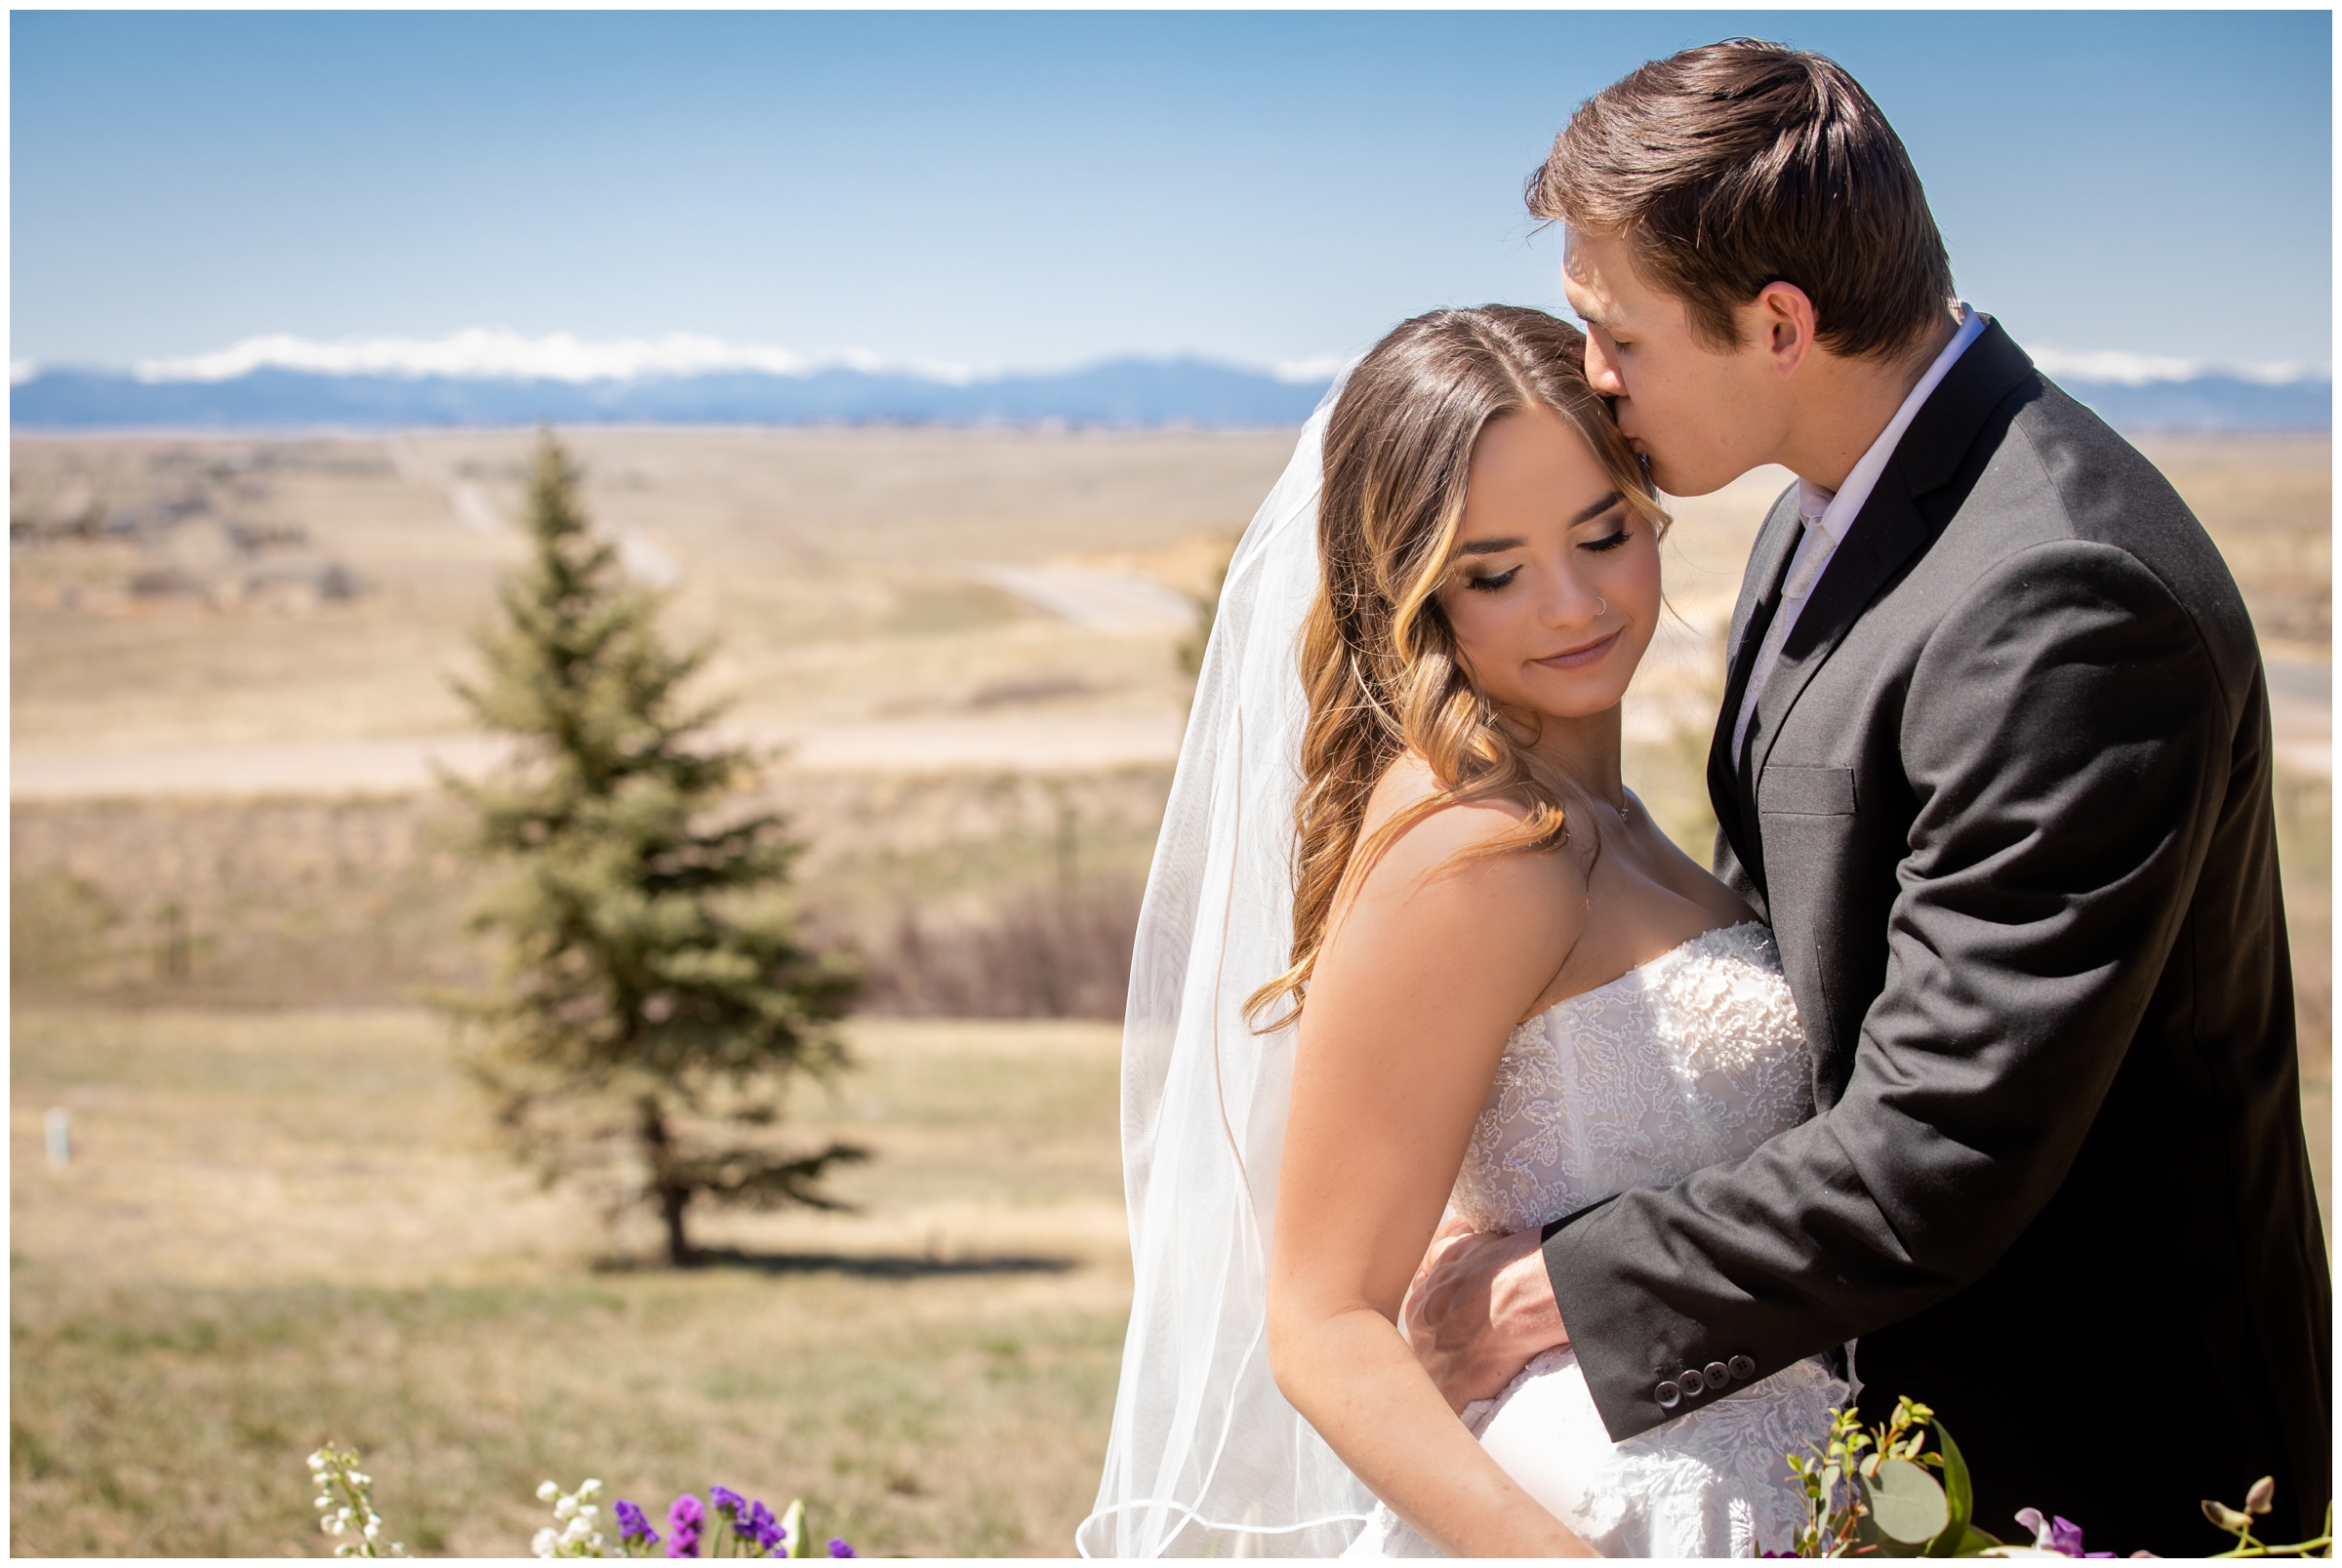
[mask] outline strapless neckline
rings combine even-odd
[[[1745,920],[1728,925],[1709,928],[1609,981],[1557,1001],[1515,1025],[1516,1030],[1530,1025],[1557,1011],[1595,997],[1639,979],[1647,973],[1701,945],[1747,931],[1770,932],[1762,921]]]
[[[1482,1229],[1530,1228],[1633,1186],[1668,1185],[1702,1167],[1740,1156],[1812,1113],[1811,1067],[1771,930],[1754,921],[1705,931],[1601,985],[1566,998],[1515,1026],[1507,1042],[1451,1197],[1453,1206]]]

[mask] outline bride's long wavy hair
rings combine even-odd
[[[1555,317],[1522,306],[1435,311],[1404,322],[1379,342],[1353,371],[1328,420],[1318,524],[1320,585],[1303,628],[1299,664],[1310,706],[1303,745],[1303,786],[1298,800],[1291,967],[1247,999],[1246,1013],[1261,1030],[1297,1018],[1339,894],[1407,829],[1443,806],[1492,798],[1511,800],[1527,813],[1514,829],[1472,853],[1476,856],[1548,850],[1568,842],[1567,782],[1532,767],[1526,748],[1473,681],[1436,594],[1453,568],[1472,454],[1481,432],[1492,421],[1538,406],[1553,411],[1584,436],[1632,508],[1657,529],[1667,520],[1604,401],[1584,379],[1584,335]],[[1393,761],[1411,751],[1426,760],[1439,787],[1359,842],[1368,797]],[[1261,1016],[1281,1001],[1280,1015],[1263,1024]]]

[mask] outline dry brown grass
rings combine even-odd
[[[586,469],[586,503],[606,529],[651,542],[684,569],[673,611],[679,633],[722,638],[708,687],[739,696],[744,724],[1030,709],[1071,714],[1178,711],[1187,691],[1172,657],[1178,633],[1087,631],[1029,611],[976,578],[984,564],[1064,558],[1144,570],[1197,592],[1287,457],[1286,434],[1074,434],[882,430],[577,430],[564,436]],[[298,441],[25,437],[12,446],[12,474],[20,508],[34,512],[78,484],[101,503],[134,504],[199,485],[224,520],[306,531],[312,549],[345,563],[367,588],[355,601],[311,612],[61,608],[62,589],[123,576],[136,554],[120,543],[61,542],[16,549],[12,586],[13,736],[19,745],[113,747],[433,733],[464,726],[445,682],[469,663],[466,635],[490,611],[493,580],[517,557],[515,533],[483,533],[459,521],[450,487],[469,484],[507,516],[518,507],[530,436],[510,432]],[[2152,437],[2144,441],[2229,554],[2267,640],[2303,652],[2330,640],[2330,442],[2322,437]],[[1713,660],[1750,539],[1784,475],[1771,469],[1679,506],[1668,586]],[[190,479],[224,455],[248,462],[231,482]]]
[[[861,1215],[707,1218],[699,1228],[716,1264],[682,1275],[626,1264],[656,1249],[646,1230],[612,1235],[578,1199],[536,1191],[490,1151],[476,1102],[451,1072],[437,1025],[412,1012],[243,1014],[19,1009],[12,1092],[12,1528],[18,1554],[320,1555],[300,1458],[328,1434],[361,1447],[402,1539],[439,1554],[518,1555],[536,1522],[535,1483],[593,1474],[649,1505],[716,1480],[779,1501],[806,1495],[820,1523],[875,1551],[935,1555],[1064,1555],[1095,1487],[1128,1295],[1114,1115],[1116,1031],[1086,1025],[857,1024],[858,1072],[801,1105],[807,1136],[849,1136],[879,1152],[836,1184]],[[44,1165],[39,1117],[52,1105],[71,1109],[79,1147],[69,1170]]]
[[[2160,436],[2141,437],[2140,449],[2161,468],[2215,539],[2245,595],[2262,641],[2274,653],[2313,659],[2326,659],[2331,641],[2332,516],[2331,441],[2327,436]]]
[[[586,470],[585,503],[599,525],[651,542],[684,568],[672,618],[678,636],[722,636],[708,687],[739,696],[747,725],[966,711],[1146,712],[1183,707],[1186,687],[1171,656],[1178,633],[1089,631],[1035,614],[975,578],[979,566],[1069,557],[1149,564],[1180,586],[1204,587],[1212,556],[1238,533],[1289,454],[1290,435],[584,429],[563,436]],[[459,520],[448,487],[472,483],[507,517],[519,508],[530,437],[523,433],[413,435],[394,442],[19,438],[11,458],[22,508],[84,482],[101,502],[130,505],[187,487],[207,456],[266,460],[235,483],[207,485],[221,517],[305,530],[313,548],[345,564],[368,589],[353,602],[306,613],[61,608],[61,587],[124,570],[123,545],[63,542],[17,549],[13,586],[14,738],[20,746],[152,745],[432,733],[465,727],[445,681],[468,664],[467,633],[490,612],[493,580],[518,557],[516,533],[483,534]],[[1023,703],[995,699],[1018,690],[1057,694]]]
[[[476,985],[489,971],[481,948],[464,933],[464,916],[485,887],[483,868],[463,850],[462,824],[451,803],[430,796],[20,802],[11,819],[12,975],[19,997],[239,1006],[410,1003],[440,987]],[[765,798],[790,816],[809,850],[798,865],[797,890],[822,944],[854,945],[868,958],[878,1009],[935,1015],[954,1005],[975,1016],[1117,1016],[1131,925],[1169,782],[1168,768],[1143,767],[1094,775],[777,775]],[[917,931],[927,961],[902,949],[906,930]]]

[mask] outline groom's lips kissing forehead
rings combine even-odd
[[[1608,273],[1632,267],[1630,252],[1612,237],[1588,234],[1571,227],[1566,230],[1562,284],[1570,305],[1587,327],[1589,340],[1588,375],[1596,391],[1604,397],[1632,451],[1649,458],[1647,443],[1632,426],[1632,391],[1626,383],[1614,342],[1624,302],[1618,298]]]

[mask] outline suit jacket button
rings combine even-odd
[[[1678,1374],[1676,1380],[1683,1393],[1688,1396],[1695,1396],[1705,1391],[1706,1385],[1702,1374],[1698,1370],[1686,1369]]]
[[[1725,1387],[1729,1376],[1727,1365],[1719,1361],[1708,1364],[1703,1370],[1703,1378],[1706,1385],[1710,1389],[1720,1389]]]
[[[1751,1357],[1742,1354],[1733,1356],[1727,1364],[1730,1376],[1736,1379],[1745,1380],[1754,1376],[1756,1366]]]
[[[1675,1409],[1682,1400],[1682,1391],[1675,1382],[1660,1382],[1655,1391],[1656,1401],[1665,1409]]]

